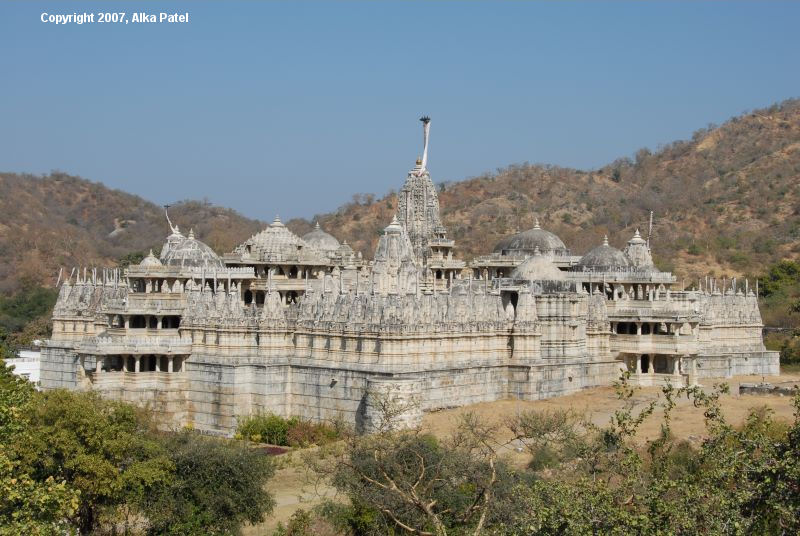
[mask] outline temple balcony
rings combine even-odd
[[[78,353],[88,355],[116,355],[120,354],[129,355],[155,354],[170,355],[187,355],[191,353],[192,347],[191,341],[182,339],[177,336],[150,336],[142,334],[138,336],[115,337],[109,336],[100,336],[79,344]],[[148,330],[140,330],[144,333]]]
[[[656,354],[679,355],[696,355],[699,350],[699,345],[695,337],[691,335],[686,336],[664,335],[642,335],[612,334],[610,341],[610,348],[613,354]]]
[[[104,312],[119,314],[178,314],[185,308],[187,293],[135,293],[128,293],[126,300],[119,299],[109,300],[103,307]]]
[[[608,315],[610,320],[627,321],[636,320],[696,322],[700,322],[700,309],[696,299],[689,299],[681,293],[672,293],[668,299],[663,293],[659,300],[634,300],[630,299],[612,300],[607,300],[606,304]]]
[[[677,279],[672,273],[668,272],[642,271],[635,269],[627,270],[604,271],[578,270],[568,272],[570,278],[584,282],[600,283],[602,282],[611,283],[652,284],[661,284],[670,285],[675,283]]]

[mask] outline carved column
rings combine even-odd
[[[136,356],[135,359],[135,367],[134,371],[137,373],[140,372],[141,362],[141,356]]]

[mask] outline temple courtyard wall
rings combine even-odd
[[[236,430],[237,418],[261,412],[269,412],[286,417],[297,416],[317,421],[339,420],[362,429],[371,419],[368,393],[394,388],[406,399],[418,403],[417,413],[408,416],[408,425],[416,425],[424,412],[505,399],[536,400],[566,395],[586,388],[611,385],[624,369],[622,362],[614,359],[600,361],[554,360],[521,365],[504,360],[494,364],[486,362],[451,366],[444,364],[427,368],[407,366],[401,371],[354,365],[338,365],[293,357],[270,357],[268,362],[256,357],[237,358],[191,355],[180,372],[94,372],[94,361],[87,355],[82,368],[76,351],[50,344],[42,352],[42,377],[46,379],[48,388],[93,389],[105,397],[126,401],[148,408],[168,427],[191,427],[209,433],[230,435]],[[775,375],[779,373],[778,353],[774,352],[742,352],[698,356],[697,378],[719,378],[750,374]],[[668,381],[677,385],[685,382],[685,378],[657,374],[643,377],[642,386]]]

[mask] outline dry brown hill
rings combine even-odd
[[[0,173],[0,292],[11,293],[25,280],[46,285],[55,283],[58,266],[114,265],[118,259],[129,253],[160,247],[168,233],[163,208],[136,196],[76,177],[56,172],[45,177]],[[218,251],[227,251],[264,225],[246,218],[232,210],[214,206],[206,202],[182,201],[170,209],[170,216],[183,230],[194,228],[195,234]]]
[[[622,158],[598,170],[587,171],[543,165],[518,165],[456,183],[439,185],[442,216],[464,259],[489,251],[506,234],[531,227],[536,216],[546,228],[556,232],[575,253],[583,253],[608,234],[613,245],[622,246],[638,226],[645,230],[650,209],[656,213],[653,246],[659,265],[691,280],[704,273],[731,274],[755,273],[769,262],[800,253],[800,100],[792,100],[697,131],[691,140],[674,142],[653,152],[642,148],[634,158]],[[52,284],[58,267],[91,264],[110,265],[127,253],[160,246],[167,231],[162,208],[139,197],[61,173],[39,176],[0,173],[0,291],[11,292],[25,279]],[[370,258],[381,230],[389,223],[395,208],[395,194],[376,199],[374,195],[360,195],[333,213],[317,216],[325,228]],[[196,234],[219,252],[228,251],[264,225],[230,210],[199,201],[184,201],[169,211],[183,230],[193,226]],[[288,225],[301,234],[311,229],[311,221],[297,219]],[[398,188],[405,178],[401,171],[397,178]]]

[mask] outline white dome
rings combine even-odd
[[[190,230],[188,237],[183,237],[176,227],[175,231],[170,236],[162,251],[160,260],[162,265],[175,266],[218,268],[224,268],[224,264],[217,254],[206,244],[196,239],[192,230]]]
[[[552,280],[561,281],[566,279],[565,274],[554,264],[549,256],[542,255],[537,247],[532,256],[514,269],[511,275],[512,279],[537,280]]]
[[[302,238],[306,243],[323,251],[336,251],[340,246],[340,244],[336,238],[323,230],[317,221],[314,230],[304,235]]]
[[[152,249],[151,249],[148,254],[138,265],[144,267],[159,266],[163,266],[161,262],[158,258],[154,256]]]

